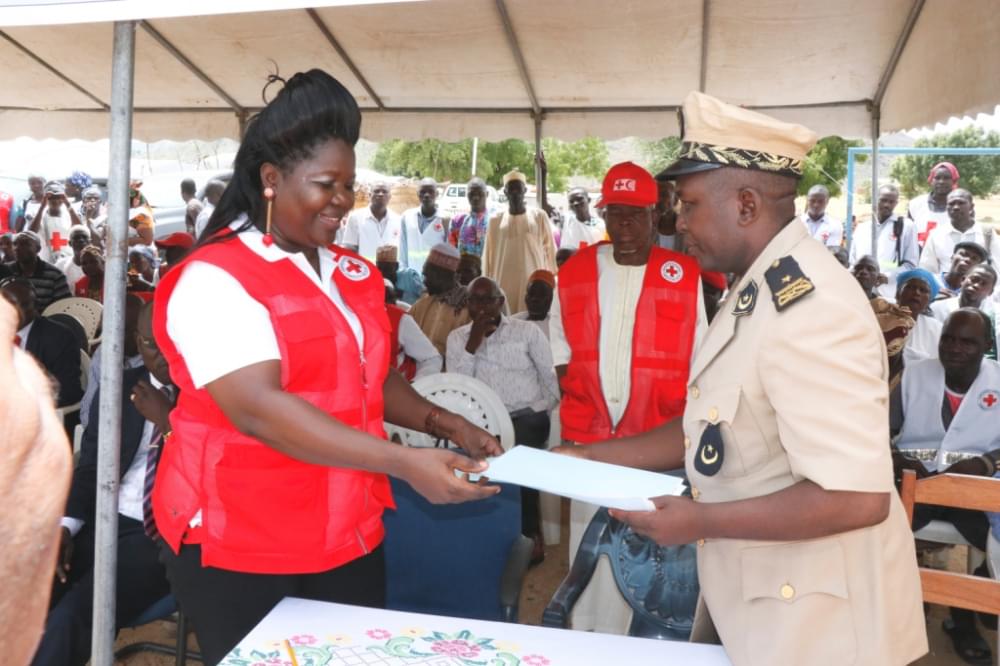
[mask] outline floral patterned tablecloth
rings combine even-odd
[[[372,609],[291,598],[286,598],[221,662],[221,666],[583,666],[591,664],[715,666],[726,666],[730,663],[721,647],[633,638],[502,623]]]

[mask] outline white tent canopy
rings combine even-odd
[[[994,108],[1000,98],[1000,17],[995,0],[770,0],[763,2],[740,0],[436,0],[401,2],[249,0],[245,2],[120,0],[116,2],[49,2],[0,8],[0,140],[20,136],[97,139],[108,136],[113,20],[140,20],[135,59],[134,138],[143,140],[239,137],[242,118],[260,107],[264,77],[276,67],[283,76],[316,66],[328,70],[348,86],[365,111],[364,138],[534,138],[536,130],[558,138],[639,136],[660,137],[678,133],[674,110],[689,90],[699,90],[809,126],[823,135],[870,136],[872,108],[881,108],[881,130],[905,129]]]

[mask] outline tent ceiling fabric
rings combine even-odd
[[[6,65],[0,75],[0,137],[100,138],[107,136],[111,79],[112,19],[147,19],[137,27],[134,137],[142,140],[239,137],[238,110],[260,108],[263,83],[276,64],[282,76],[316,66],[328,70],[352,91],[365,111],[363,135],[371,140],[479,137],[490,140],[534,137],[533,103],[509,37],[520,46],[529,84],[543,113],[542,134],[561,138],[641,136],[657,138],[678,133],[674,108],[704,80],[705,92],[807,125],[823,135],[869,136],[870,105],[915,0],[840,0],[671,0],[434,0],[390,2],[252,0],[237,5],[254,13],[232,13],[233,4],[212,0],[160,3],[120,0],[114,3],[58,2],[33,9],[0,7],[0,57]],[[951,0],[926,0],[886,92],[880,121],[883,131],[909,128],[991,108],[1000,101],[1000,17],[991,0],[964,0],[959,11]],[[346,61],[324,33],[324,27],[347,56]],[[509,18],[511,35],[506,34],[501,7]],[[172,49],[201,72],[194,73]],[[92,22],[62,24],[68,18]]]

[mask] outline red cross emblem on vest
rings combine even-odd
[[[370,269],[366,263],[360,260],[346,256],[340,259],[338,263],[340,270],[344,276],[353,281],[360,281],[366,279],[370,274]]]
[[[982,410],[990,410],[1000,404],[1000,394],[994,390],[986,390],[979,395],[978,404]]]
[[[665,262],[661,268],[661,275],[663,279],[671,283],[678,283],[683,277],[684,271],[679,263],[673,260]]]
[[[58,252],[65,246],[68,244],[68,240],[62,238],[60,232],[56,231],[52,234],[50,241],[50,246],[54,252]]]

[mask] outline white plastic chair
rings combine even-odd
[[[85,392],[89,381],[89,372],[91,363],[91,359],[86,353],[80,350],[81,360],[80,364],[81,368],[81,387]],[[80,411],[81,401],[73,404],[55,409],[60,420],[64,419],[66,415]]]
[[[430,401],[450,411],[458,414],[497,437],[504,448],[509,449],[514,443],[514,429],[509,415],[502,401],[486,384],[474,378],[456,373],[439,373],[418,378],[412,385],[415,390]],[[429,435],[385,422],[388,439],[396,437],[405,445],[413,447],[435,447],[437,442]]]
[[[48,316],[58,313],[67,313],[76,317],[82,324],[89,340],[93,343],[102,320],[103,307],[101,303],[93,299],[78,297],[57,300],[44,309],[42,316]]]

